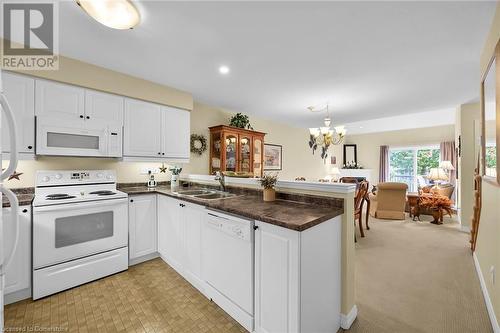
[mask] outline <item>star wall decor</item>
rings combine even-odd
[[[163,162],[162,165],[159,169],[161,174],[162,173],[166,173],[168,168],[166,167],[165,166]]]
[[[7,180],[9,181],[13,179],[21,180],[20,179],[19,177],[24,173],[18,173],[17,171],[13,171],[15,172],[9,176]],[[3,167],[2,171],[5,170]]]

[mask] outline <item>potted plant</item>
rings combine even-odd
[[[237,113],[237,114],[231,117],[230,122],[230,126],[246,129],[250,129],[253,130],[252,126],[250,124],[249,118],[248,116],[241,113]]]
[[[178,187],[179,185],[179,176],[183,168],[175,166],[168,169],[172,173],[171,178],[171,188],[174,189]]]
[[[259,180],[260,183],[263,188],[263,200],[266,201],[274,201],[276,196],[275,188],[274,188],[277,182],[278,176],[277,174],[272,175],[270,174],[266,174],[261,178]]]

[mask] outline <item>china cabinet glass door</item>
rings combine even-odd
[[[240,149],[239,151],[240,155],[239,157],[240,167],[239,171],[244,172],[251,172],[251,137],[242,135],[240,135]]]
[[[261,177],[262,175],[262,140],[259,138],[254,138],[253,143],[253,172],[255,177]]]
[[[225,134],[225,171],[237,171],[237,143],[238,139],[237,134],[234,134],[229,133]]]
[[[221,134],[220,132],[216,132],[211,134],[211,140],[212,144],[211,151],[212,152],[211,157],[211,171],[213,175],[216,172],[221,170],[221,158],[222,156],[221,151],[222,147]]]

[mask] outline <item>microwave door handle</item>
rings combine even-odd
[[[15,232],[14,233],[14,243],[11,250],[5,255],[2,267],[2,272],[6,272],[5,271],[12,261],[15,252],[18,245],[19,237],[19,209],[18,200],[15,194],[10,190],[1,185],[1,191],[8,199],[10,203],[11,209],[11,215],[12,219],[11,223],[13,223]]]
[[[18,161],[18,156],[17,145],[16,138],[17,140],[16,129],[17,129],[16,124],[15,117],[9,104],[4,94],[0,92],[0,104],[2,108],[6,115],[7,125],[9,129],[10,141],[10,161],[8,166],[6,170],[2,174],[1,172],[0,181],[5,179],[9,176],[14,173],[17,167]]]

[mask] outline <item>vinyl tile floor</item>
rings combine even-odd
[[[5,332],[11,332],[136,332],[245,332],[247,331],[219,307],[208,299],[193,287],[169,266],[159,258],[131,267],[126,271],[35,301],[25,300],[6,306],[5,311]]]

